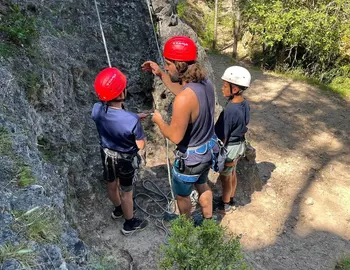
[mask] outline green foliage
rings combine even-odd
[[[30,168],[31,167],[25,166],[23,167],[21,167],[19,172],[18,175],[18,186],[21,187],[26,187],[31,185],[35,183],[35,179],[32,175]]]
[[[38,138],[38,143],[37,143],[39,151],[41,152],[45,161],[52,162],[54,161],[56,157],[56,153],[57,149],[54,147],[53,143],[45,138]]]
[[[26,212],[13,212],[13,214],[16,218],[13,227],[14,231],[25,231],[29,239],[41,243],[47,243],[58,242],[62,229],[61,225],[53,209],[49,208],[44,208],[36,207]]]
[[[89,258],[88,265],[88,269],[95,270],[116,270],[120,269],[117,264],[115,260],[113,258],[104,256],[101,257],[94,254]]]
[[[3,43],[0,43],[0,56],[5,57],[3,58],[7,58],[13,56],[15,54],[15,50],[11,44],[5,42],[1,42]]]
[[[350,78],[348,77],[337,77],[332,80],[332,81],[329,85],[329,86],[333,91],[338,93],[339,94],[344,97],[346,96],[350,96]]]
[[[329,83],[334,79],[342,75],[337,74],[342,67],[350,64],[350,53],[346,58],[345,53],[349,51],[350,45],[350,5],[348,1],[344,0],[339,0],[331,2],[327,1],[297,1],[275,0],[271,1],[261,0],[255,1],[248,1],[244,13],[244,18],[255,39],[255,44],[260,44],[262,48],[261,52],[256,53],[254,48],[252,53],[253,61],[261,63],[263,67],[270,69],[278,69],[286,71],[297,69],[301,69],[306,76],[316,78],[322,82]],[[342,90],[342,83],[339,78],[332,86]]]
[[[350,270],[350,256],[346,257],[345,257],[340,260],[337,264],[335,268],[337,270]]]
[[[211,8],[209,12],[205,12],[197,6],[190,3],[186,0],[181,0],[177,5],[177,10],[179,17],[183,20],[189,25],[196,30],[200,44],[204,47],[211,48],[213,40],[214,32],[214,10]]]
[[[225,229],[218,225],[212,220],[204,220],[202,226],[195,227],[192,221],[187,219],[183,215],[171,223],[171,234],[168,240],[168,244],[161,246],[161,256],[159,265],[160,269],[248,269],[240,250],[240,244],[238,239],[225,234]]]
[[[187,1],[185,0],[180,0],[177,5],[176,7],[177,9],[177,13],[180,18],[184,18],[185,11],[186,7],[188,7]]]
[[[22,11],[18,5],[14,5],[10,7],[10,12],[0,20],[0,31],[5,33],[9,39],[17,45],[29,45],[38,37],[38,33],[35,18],[27,15]]]
[[[15,246],[11,244],[5,244],[0,247],[0,264],[4,262],[6,260],[12,259],[16,260],[21,263],[24,268],[26,269],[35,266],[35,251],[23,244],[20,244]]]
[[[37,101],[40,97],[42,88],[42,80],[40,76],[36,72],[32,72],[28,71],[26,72],[22,72],[19,81],[20,86],[24,88],[25,89],[28,101],[31,102]]]
[[[0,127],[0,155],[12,156],[12,150],[13,152],[12,146],[12,142],[8,132],[4,127]]]

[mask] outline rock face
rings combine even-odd
[[[99,156],[98,138],[94,124],[90,117],[92,105],[97,101],[93,88],[93,82],[97,73],[107,65],[95,8],[93,2],[80,0],[74,1],[17,1],[1,2],[1,24],[15,17],[22,23],[20,30],[33,30],[30,39],[18,39],[10,35],[10,28],[0,34],[8,51],[0,50],[0,104],[0,214],[0,247],[31,248],[44,269],[67,269],[65,264],[70,265],[70,269],[78,269],[74,264],[85,265],[87,259],[84,244],[74,233],[69,233],[68,219],[79,229],[82,223],[80,219],[81,205],[87,208],[94,203],[94,198],[101,188],[99,181],[101,170]],[[155,59],[157,55],[156,47],[145,1],[111,1],[98,4],[112,64],[122,70],[128,76],[128,90],[129,96],[126,106],[132,110],[143,110],[152,107],[152,76],[142,73],[140,66],[146,59]],[[42,211],[49,208],[61,222],[60,244],[52,246],[49,240],[33,242],[27,234],[19,235],[15,228],[15,217],[37,207]],[[16,268],[16,260],[9,259],[4,264],[4,269]],[[31,18],[35,24],[26,24],[24,18]]]
[[[0,199],[0,249],[30,250],[27,260],[30,265],[42,264],[39,269],[85,269],[89,263],[86,246],[77,233],[88,235],[101,225],[106,216],[98,210],[106,203],[106,188],[101,181],[101,171],[97,130],[90,116],[93,103],[97,101],[93,88],[94,79],[98,72],[107,66],[106,58],[95,8],[92,1],[79,0],[71,1],[55,0],[39,1],[11,0],[0,4],[1,24],[15,18],[20,24],[22,36],[13,36],[9,25],[0,35],[4,45],[0,51]],[[167,114],[173,97],[152,75],[141,72],[141,64],[147,60],[161,61],[150,20],[146,1],[120,0],[99,2],[99,9],[112,65],[122,70],[128,77],[128,97],[126,103],[128,109],[138,112],[152,108],[152,99],[163,113]],[[160,21],[159,32],[160,47],[172,35],[187,35],[197,41],[196,33],[173,15],[174,7],[166,1],[153,1],[153,7]],[[150,142],[148,157],[150,166],[165,162],[163,139],[148,119],[145,123]],[[59,227],[50,227],[52,234],[39,233],[35,235],[17,228],[31,224],[28,220],[34,215],[45,216],[47,223],[54,223]],[[199,47],[199,62],[207,68],[209,79],[214,75],[203,48]],[[0,265],[4,269],[17,269],[19,262],[9,255]]]

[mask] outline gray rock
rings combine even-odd
[[[59,269],[64,262],[64,260],[61,253],[61,249],[55,245],[47,245],[43,247],[42,246],[38,260],[38,264],[44,266],[44,269]]]
[[[17,260],[11,259],[9,260],[5,260],[2,265],[2,270],[17,270],[22,268],[22,265]]]

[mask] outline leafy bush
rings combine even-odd
[[[340,260],[337,264],[335,268],[337,270],[350,270],[350,257],[348,256],[349,257],[345,257]]]
[[[24,213],[21,211],[12,213],[16,217],[14,222],[13,229],[18,232],[21,231],[25,231],[27,235],[28,239],[41,243],[47,243],[58,242],[62,229],[61,224],[56,215],[57,215],[52,208],[46,207],[44,208],[36,207]]]
[[[18,186],[21,187],[27,187],[35,183],[36,182],[35,179],[32,174],[30,167],[26,166],[22,166],[19,171],[18,176]]]
[[[239,239],[235,238],[230,235],[225,234],[225,229],[218,225],[212,220],[204,220],[202,226],[195,227],[193,221],[186,219],[183,215],[171,223],[171,234],[168,240],[168,244],[161,246],[160,252],[161,256],[159,265],[160,269],[235,269],[248,269],[241,253]]]
[[[261,0],[249,1],[245,9],[244,17],[249,29],[254,34],[255,44],[259,43],[261,47],[261,51],[256,53],[256,46],[252,51],[253,62],[259,62],[264,67],[270,69],[277,69],[287,71],[298,69],[302,70],[303,74],[309,77],[317,78],[319,81],[327,84],[337,77],[343,77],[348,78],[349,76],[342,75],[342,68],[350,64],[349,54],[350,42],[350,6],[349,2],[345,0],[333,1],[297,1],[275,0],[271,1]],[[343,83],[339,83],[340,78],[332,84],[342,93]]]
[[[0,248],[0,264],[4,262],[6,260],[13,259],[19,261],[25,268],[26,269],[31,269],[29,268],[35,266],[35,251],[26,245],[22,243],[17,245],[8,244],[2,245]]]
[[[38,33],[35,18],[28,16],[22,11],[18,5],[14,5],[10,7],[10,12],[0,20],[0,31],[6,33],[9,39],[17,45],[29,45],[34,39],[38,37]]]

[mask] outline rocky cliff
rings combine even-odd
[[[146,269],[154,267],[154,252],[149,255],[149,246],[143,249],[128,242],[120,242],[119,228],[113,227],[116,235],[112,241],[115,245],[111,248],[102,240],[98,230],[106,227],[110,208],[102,181],[97,132],[90,116],[92,106],[97,100],[94,93],[93,82],[97,73],[107,66],[106,58],[95,8],[93,1],[77,0],[73,1],[53,0],[8,0],[0,2],[0,78],[0,186],[0,268],[8,270],[15,269],[117,269],[113,268],[101,268],[109,259],[101,259],[106,252],[116,257],[120,248],[137,252],[136,258],[143,262]],[[146,1],[128,0],[102,1],[98,4],[112,65],[122,70],[128,77],[128,98],[126,102],[127,109],[140,112],[151,109],[153,100],[165,116],[169,116],[169,111],[172,95],[150,74],[142,73],[140,66],[146,59],[161,62]],[[174,16],[174,3],[158,0],[153,2],[154,21],[158,21],[157,32],[160,47],[172,35],[187,35],[197,40],[196,33]],[[166,175],[163,139],[148,119],[144,124],[149,138],[148,157],[148,167],[157,167],[160,175]],[[212,69],[201,46],[198,57],[212,79]],[[126,267],[127,263],[119,260],[119,264]],[[96,254],[87,250],[101,252]]]

